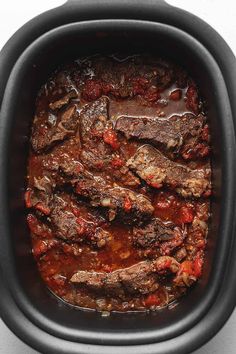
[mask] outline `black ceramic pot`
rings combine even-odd
[[[162,1],[80,0],[69,2],[62,6],[38,16],[20,29],[9,41],[0,53],[0,204],[0,281],[1,287],[0,310],[2,318],[12,331],[24,341],[42,353],[73,354],[154,354],[189,353],[211,338],[223,325],[235,307],[236,279],[235,204],[236,189],[235,184],[236,160],[235,156],[236,74],[236,62],[231,50],[217,33],[205,23],[191,14],[170,6]],[[196,80],[209,105],[209,115],[212,137],[213,152],[212,156],[213,182],[212,214],[204,276],[172,310],[164,309],[155,313],[113,313],[107,318],[94,311],[76,310],[59,300],[49,292],[41,280],[31,253],[30,238],[26,223],[23,195],[25,183],[29,133],[36,95],[40,86],[60,63],[84,55],[96,53],[109,53],[118,51],[149,52],[168,57],[186,67]]]

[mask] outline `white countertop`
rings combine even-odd
[[[179,7],[189,11],[197,15],[206,21],[216,29],[227,42],[236,55],[236,2],[233,0],[171,0],[167,0],[168,3]],[[0,49],[14,32],[27,21],[44,11],[62,4],[66,1],[60,0],[42,0],[38,1],[20,0],[19,1],[9,2],[4,1],[0,6],[1,19],[0,24]],[[194,352],[194,354],[220,354],[224,353],[231,354],[236,354],[236,309],[221,331],[209,342],[200,349]],[[26,345],[21,341],[6,327],[4,323],[0,320],[0,354],[37,354],[37,352]]]

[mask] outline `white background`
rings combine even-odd
[[[236,55],[236,4],[235,0],[166,0],[169,4],[174,5],[189,11],[197,15],[206,21],[217,30],[230,46]],[[49,9],[63,4],[66,1],[60,0],[27,0],[3,1],[0,2],[0,12],[1,16],[0,27],[0,49],[15,31],[26,22],[38,14]],[[193,354],[220,354],[224,353],[231,354],[236,354],[236,312],[234,312],[230,319],[221,331],[208,343],[200,349]],[[28,347],[12,334],[0,319],[0,354],[37,354],[37,352]]]

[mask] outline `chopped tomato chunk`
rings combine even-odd
[[[112,129],[111,128],[104,131],[103,135],[103,139],[107,144],[111,145],[111,147],[115,150],[119,148],[120,146],[120,144],[118,140],[116,132]]]
[[[175,89],[177,90],[172,91],[169,96],[170,99],[174,101],[176,101],[180,100],[182,95],[182,91],[179,89]]]
[[[49,208],[42,203],[40,202],[36,204],[35,207],[35,208],[41,212],[46,215],[49,215],[51,211],[50,208]]]
[[[43,254],[45,253],[53,247],[58,243],[58,241],[54,239],[48,239],[44,240],[40,239],[36,239],[38,240],[34,241],[33,248],[33,253],[35,257],[39,257]]]
[[[146,89],[149,82],[146,78],[142,77],[136,77],[132,79],[133,89],[133,94],[136,95],[142,95],[144,94]]]
[[[162,186],[162,184],[154,182],[150,182],[149,185],[155,188],[160,189]]]
[[[80,215],[80,210],[76,208],[74,208],[73,207],[72,212],[76,217],[79,217]]]
[[[194,261],[191,261],[187,260],[181,263],[179,271],[178,274],[186,273],[191,276],[198,278],[201,276],[203,263],[203,259],[198,254]]]
[[[196,114],[198,114],[199,108],[199,102],[197,90],[195,86],[189,86],[189,87],[186,93],[187,101],[186,105],[188,109],[189,109],[195,113]]]
[[[154,294],[150,294],[144,301],[145,305],[149,307],[153,306],[157,306],[160,305],[161,301],[159,297],[157,296],[159,295]]]
[[[181,207],[179,211],[179,215],[178,220],[180,224],[191,223],[193,221],[194,215],[193,208],[194,207],[185,205]]]
[[[191,275],[195,276],[194,263],[191,261],[187,260],[183,262],[182,262],[180,266],[179,272],[178,272],[179,274],[186,273],[189,275]]]
[[[86,225],[85,221],[81,218],[77,218],[76,221],[76,222],[78,225],[76,229],[79,235],[81,235],[85,233],[86,231]]]
[[[98,169],[102,169],[104,166],[104,161],[100,160],[98,162],[97,160],[95,164]]]
[[[85,82],[84,88],[82,94],[83,98],[90,101],[91,100],[95,100],[99,98],[102,94],[102,87],[100,81],[96,80],[94,80],[90,79]]]
[[[132,206],[131,200],[130,200],[128,196],[126,196],[124,204],[124,208],[126,212],[129,212],[131,210]]]
[[[197,255],[197,256],[194,261],[194,267],[195,275],[197,278],[201,276],[202,272],[203,260],[201,256]]]
[[[122,167],[124,165],[124,161],[120,158],[118,157],[114,157],[111,162],[112,166],[116,168]]]
[[[201,137],[203,138],[201,139],[207,142],[209,142],[209,127],[207,123],[203,128]]]
[[[154,87],[150,87],[147,91],[143,97],[149,102],[154,102],[161,98],[160,92]]]
[[[212,192],[213,191],[209,190],[204,193],[204,197],[208,197],[211,196]]]
[[[32,191],[28,189],[25,193],[24,197],[25,199],[25,204],[27,208],[31,208],[32,207],[31,198],[31,193]]]

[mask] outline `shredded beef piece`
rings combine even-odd
[[[187,234],[179,227],[170,222],[163,223],[160,219],[154,218],[145,226],[133,229],[133,240],[135,244],[140,247],[147,248],[155,247],[159,248],[161,255],[170,255],[173,250],[182,245]]]
[[[87,219],[83,214],[80,217],[81,211],[79,205],[71,202],[66,198],[61,195],[56,195],[53,202],[52,213],[51,211],[50,219],[53,229],[57,237],[64,240],[76,242],[81,243],[85,242],[97,247],[100,248],[106,245],[111,239],[111,234],[100,227],[101,222],[101,218],[97,220],[94,218],[91,220]]]
[[[188,143],[190,138],[196,140],[200,139],[202,132],[205,119],[202,115],[195,116],[191,114],[186,114],[182,116],[175,115],[168,119],[129,117],[119,117],[115,126],[116,130],[123,132],[127,139],[134,138],[145,140],[156,145],[162,145],[169,149],[173,149],[177,151],[184,145]]]
[[[165,257],[160,257],[153,261],[142,261],[128,268],[121,269],[108,273],[95,272],[83,271],[79,271],[72,276],[70,280],[71,282],[86,288],[92,291],[99,292],[122,298],[127,293],[132,295],[137,294],[145,294],[157,290],[159,286],[159,276],[168,273],[176,273],[179,268],[179,264],[173,257],[163,256]]]
[[[25,194],[25,199],[26,207],[29,208],[33,208],[37,210],[46,215],[49,215],[51,211],[51,206],[50,205],[53,197],[52,193],[55,186],[53,180],[46,176],[42,176],[44,177],[38,178],[34,177],[34,184],[33,188],[28,188]]]
[[[115,180],[121,182],[125,186],[129,187],[130,186],[136,187],[140,185],[140,181],[138,177],[133,174],[125,164],[125,160],[122,165],[115,169],[113,162],[116,158],[117,155],[107,154],[107,149],[104,145],[104,143],[98,143],[96,150],[95,152],[94,149],[89,150],[82,150],[80,157],[81,161],[89,170],[94,171],[108,171],[106,172],[112,175]]]
[[[50,103],[49,106],[52,110],[54,110],[61,109],[61,108],[69,103],[71,99],[79,97],[76,91],[77,90],[72,90],[60,99]]]
[[[117,214],[126,222],[129,223],[137,222],[141,220],[145,220],[149,218],[152,214],[154,209],[149,199],[143,195],[127,189],[122,187],[109,185],[105,180],[100,177],[93,176],[87,173],[81,173],[80,177],[76,185],[75,190],[76,193],[82,196],[89,198],[91,205],[98,207],[98,206],[108,208],[108,216],[110,221],[114,219]]]
[[[52,147],[56,142],[60,142],[73,135],[76,129],[78,122],[77,105],[73,104],[75,105],[68,106],[63,112],[59,112],[56,116],[48,112],[45,112],[41,115],[36,115],[34,121],[31,139],[31,143],[33,148],[35,152],[39,153]]]
[[[160,151],[149,145],[145,145],[138,149],[134,156],[128,160],[127,165],[130,168],[136,173],[152,187],[159,188],[164,185],[168,186],[184,197],[200,197],[208,194],[211,188],[210,177],[210,168],[191,169],[184,165],[174,162],[163,155]]]
[[[108,102],[109,102],[107,97],[101,97],[101,98],[85,106],[80,113],[80,125],[82,141],[85,142],[88,140],[93,138],[92,132],[93,134],[101,137],[103,133],[108,120]]]

